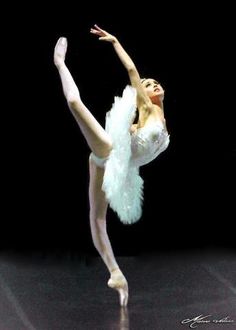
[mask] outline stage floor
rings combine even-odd
[[[52,251],[48,254],[32,251],[23,252],[9,251],[1,251],[0,256],[0,330],[21,330],[25,329],[48,330],[102,330],[113,329],[152,330],[206,329],[218,329],[225,330],[236,329],[236,252],[229,249],[204,249],[181,251],[166,251],[136,256],[116,257],[129,283],[129,291],[130,295],[128,308],[119,308],[118,294],[106,285],[109,275],[101,259],[95,256],[79,256],[75,253],[65,253],[57,254]]]

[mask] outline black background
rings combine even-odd
[[[158,159],[140,169],[145,182],[143,216],[139,222],[131,226],[122,225],[112,210],[108,211],[108,231],[116,254],[127,255],[164,249],[186,249],[210,246],[235,248],[234,224],[235,220],[235,158],[236,152],[235,129],[235,103],[233,99],[235,87],[233,40],[233,22],[230,8],[226,6],[207,8],[201,4],[178,5],[158,3],[145,3],[142,7],[111,3],[107,5],[89,3],[83,9],[77,4],[66,3],[52,7],[33,4],[26,8],[20,7],[8,12],[8,23],[4,28],[2,39],[2,71],[2,89],[3,93],[2,118],[3,145],[2,150],[2,187],[1,246],[19,249],[67,250],[82,253],[96,254],[90,235],[88,213],[88,162],[89,150],[83,137],[66,104],[57,71],[53,63],[53,50],[58,37],[63,36],[68,37],[68,49],[66,61],[80,90],[83,101],[103,126],[105,113],[110,109],[114,95],[120,95],[129,78],[110,44],[99,41],[89,33],[90,27],[95,23],[117,36],[134,61],[142,76],[149,76],[160,80],[165,89],[165,114],[171,139],[169,147]]]

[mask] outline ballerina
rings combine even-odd
[[[128,73],[131,85],[126,86],[121,97],[116,97],[111,109],[106,116],[106,125],[105,129],[101,126],[82,101],[79,90],[65,62],[65,58],[68,44],[66,37],[59,37],[54,50],[54,63],[58,70],[67,104],[89,146],[91,153],[89,159],[89,169],[90,179],[89,183],[90,225],[93,243],[104,262],[110,274],[108,286],[119,293],[119,300],[122,307],[127,306],[129,296],[128,283],[115,258],[106,228],[106,216],[108,205],[115,211],[122,222],[126,224],[131,224],[139,220],[142,214],[143,180],[139,174],[139,168],[153,160],[169,146],[169,135],[167,130],[163,107],[164,91],[161,85],[157,80],[150,78],[141,79],[134,63],[116,37],[96,25],[89,32],[103,41],[110,42],[123,65]],[[134,123],[136,111],[138,112],[138,122]]]

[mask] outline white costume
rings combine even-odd
[[[118,215],[121,221],[126,224],[132,224],[140,219],[142,212],[143,188],[143,180],[139,174],[139,167],[149,163],[168,147],[169,141],[169,136],[167,131],[162,122],[154,122],[136,130],[133,134],[129,132],[134,119],[136,110],[136,90],[130,86],[126,86],[121,97],[115,97],[112,109],[106,114],[106,130],[113,142],[113,148],[108,158],[104,159],[99,158],[92,154],[91,157],[96,164],[101,167],[105,167],[102,189],[105,192],[106,198],[110,206]]]

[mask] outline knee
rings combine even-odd
[[[67,99],[67,101],[68,105],[71,110],[75,110],[77,107],[77,100],[73,99]]]
[[[76,108],[78,103],[80,99],[80,98],[79,94],[73,92],[69,92],[67,95],[66,100],[67,98],[67,102],[70,108],[74,109]]]
[[[95,229],[101,231],[105,228],[106,228],[106,219],[103,217],[101,217],[90,215],[90,221],[93,228],[97,228]]]

